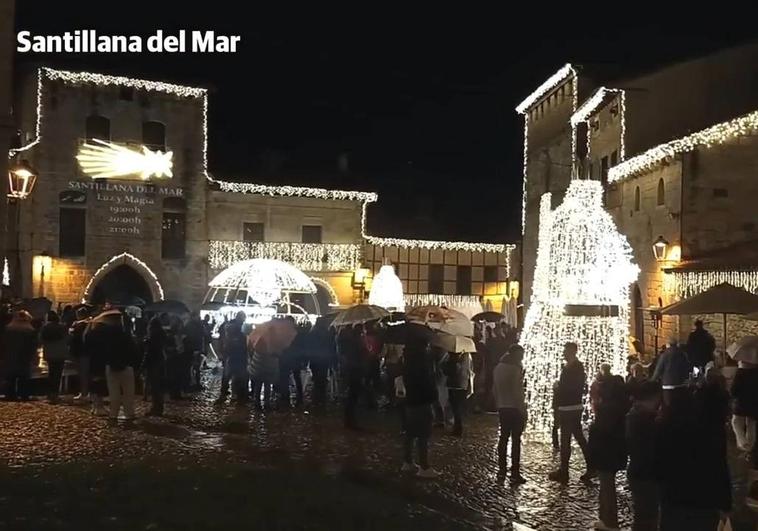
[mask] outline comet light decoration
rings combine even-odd
[[[152,177],[159,178],[172,178],[173,152],[152,151],[144,145],[138,150],[93,138],[92,142],[83,144],[76,157],[84,173],[96,179],[107,178],[128,178],[137,176],[144,181]]]
[[[383,265],[373,280],[369,297],[369,304],[379,306],[391,311],[403,312],[405,309],[405,302],[403,294],[402,283],[396,274],[392,265]]]
[[[540,433],[548,431],[553,421],[552,399],[554,382],[558,380],[562,365],[562,353],[565,342],[577,342],[580,357],[590,381],[602,362],[610,363],[616,375],[624,370],[628,353],[629,287],[639,273],[639,269],[632,261],[632,251],[624,236],[619,233],[611,217],[602,207],[602,183],[591,180],[573,180],[562,204],[551,212],[549,194],[542,195],[540,212],[539,241],[532,302],[526,315],[520,343],[525,347],[524,365],[527,378],[527,403],[529,407],[529,430]],[[568,315],[566,305],[598,309],[597,314]],[[618,312],[602,311],[611,307],[618,308]]]

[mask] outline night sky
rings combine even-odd
[[[235,54],[17,55],[18,65],[44,64],[210,87],[210,170],[216,178],[376,191],[380,202],[369,209],[369,230],[371,234],[468,241],[516,241],[519,235],[523,122],[513,109],[531,91],[565,62],[611,65],[623,72],[638,72],[758,37],[749,14],[729,13],[733,20],[721,19],[712,13],[698,21],[686,21],[682,16],[643,12],[644,19],[628,18],[606,10],[580,16],[544,3],[536,3],[533,11],[440,10],[436,6],[414,12],[380,3],[353,3],[354,11],[305,10],[294,4],[277,13],[253,7],[254,3],[212,1],[203,12],[191,2],[139,1],[114,2],[17,0],[17,30],[27,29],[36,34],[60,34],[78,29],[95,29],[102,34],[150,35],[160,28],[169,33],[183,29],[242,35],[241,50]],[[342,153],[349,159],[349,172],[339,172],[337,160]]]

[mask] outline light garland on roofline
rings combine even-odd
[[[468,315],[470,312],[472,316],[483,311],[479,296],[453,295],[431,294],[406,294],[405,297],[406,308],[411,308],[423,306],[439,306],[459,310],[464,309],[463,313]]]
[[[191,87],[162,82],[152,81],[119,76],[106,75],[88,72],[73,72],[53,69],[44,67],[43,69],[47,77],[51,80],[61,80],[68,83],[83,83],[94,84],[102,86],[111,86],[128,87],[136,89],[156,92],[160,92],[181,97],[203,97],[208,91],[203,88]]]
[[[530,107],[546,94],[556,87],[571,75],[576,75],[576,71],[570,63],[567,63],[551,76],[536,89],[516,107],[516,111],[520,114],[524,114]]]
[[[523,156],[522,179],[522,201],[521,224],[521,231],[522,237],[525,233],[526,220],[527,200],[528,172],[528,142],[529,120],[529,115],[524,113],[524,135]]]
[[[219,185],[222,192],[244,193],[274,196],[307,197],[334,200],[361,201],[369,203],[377,201],[378,197],[376,193],[370,192],[348,191],[317,188],[290,186],[275,186],[238,182],[220,181],[216,181]]]
[[[428,240],[422,240],[379,237],[364,235],[364,237],[369,244],[381,246],[387,246],[405,248],[420,248],[432,250],[438,249],[438,250],[479,252],[498,253],[510,252],[515,248],[515,244],[502,244],[459,242]]]
[[[626,131],[625,114],[626,108],[625,90],[604,87],[600,87],[595,93],[580,106],[572,115],[570,120],[572,128],[575,132],[580,123],[587,122],[592,114],[595,113],[609,94],[616,94],[619,98],[620,126],[620,133],[619,160],[624,162],[625,156],[625,137]],[[587,158],[590,159],[591,149],[591,127],[587,126]]]
[[[758,294],[758,270],[738,271],[736,270],[726,271],[711,270],[713,271],[673,271],[667,275],[673,275],[673,289],[674,295],[681,299],[687,298],[703,292],[715,286],[725,282],[753,293]]]
[[[148,274],[154,282],[159,294],[159,300],[164,300],[164,291],[155,274],[148,266],[147,264],[130,253],[125,252],[114,256],[99,267],[92,276],[85,287],[83,294],[82,303],[87,302],[95,280],[105,271],[118,262],[127,263],[130,265],[137,265],[140,270]]]
[[[619,181],[631,176],[647,171],[661,164],[672,160],[676,155],[688,152],[700,147],[709,147],[722,144],[741,136],[753,133],[758,127],[758,110],[735,119],[717,124],[687,136],[654,147],[610,169],[608,175],[609,182]]]
[[[553,422],[553,384],[560,376],[564,343],[572,341],[579,345],[579,357],[589,375],[595,374],[601,363],[610,362],[616,375],[623,372],[628,353],[629,287],[640,271],[632,262],[632,251],[627,241],[617,230],[612,218],[602,207],[602,184],[593,180],[572,180],[561,205],[552,212],[549,207],[551,198],[547,193],[541,199],[539,241],[532,302],[527,312],[521,338],[525,351],[524,362],[527,379],[527,402],[529,409],[529,430],[546,433]],[[566,305],[618,307],[618,316],[572,316],[565,313]]]
[[[304,271],[353,271],[359,267],[362,255],[362,244],[336,244],[324,243],[318,244],[279,242],[259,242],[210,240],[209,245],[208,261],[211,269],[222,269],[230,266],[240,261],[255,258],[263,258],[279,260],[290,264]]]

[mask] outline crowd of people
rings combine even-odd
[[[554,387],[554,448],[559,454],[559,466],[548,479],[567,484],[573,440],[578,444],[586,465],[581,481],[599,481],[599,519],[595,529],[618,530],[616,474],[625,469],[633,503],[633,530],[714,530],[733,508],[727,453],[727,428],[730,418],[739,449],[753,460],[752,478],[758,478],[758,365],[741,362],[730,388],[714,359],[715,342],[699,321],[685,345],[672,338],[648,367],[633,358],[624,377],[612,374],[610,365],[604,363],[590,382],[580,359],[582,344],[566,343],[561,374]],[[497,479],[517,486],[527,481],[521,473],[521,439],[527,419],[523,349],[516,341],[515,329],[499,324],[478,324],[475,352],[450,352],[441,347],[432,328],[416,323],[369,322],[335,328],[323,317],[312,326],[291,323],[293,337],[280,344],[265,335],[253,342],[244,311],[219,325],[217,346],[222,368],[219,404],[229,399],[261,409],[298,408],[305,400],[304,374],[311,376],[310,398],[316,407],[331,399],[343,398],[345,427],[361,430],[360,406],[396,410],[403,443],[401,471],[430,479],[440,475],[430,464],[429,441],[436,427],[449,426],[451,436],[463,436],[465,410],[497,413],[500,426]],[[2,315],[2,363],[6,400],[29,398],[29,372],[39,345],[48,366],[48,400],[56,402],[65,360],[73,360],[79,369],[80,399],[91,397],[93,413],[103,413],[103,397],[109,396],[108,417],[115,422],[122,408],[127,421],[135,418],[135,382],[144,382],[145,395],[152,403],[148,415],[163,415],[165,395],[176,401],[201,388],[200,369],[209,352],[215,324],[194,314],[185,320],[162,313],[143,323],[107,307],[102,311],[50,312],[44,322],[36,321],[24,310]],[[758,492],[751,488],[747,501],[758,508]],[[587,438],[583,426],[590,423]]]
[[[149,415],[162,415],[165,393],[178,400],[201,388],[200,369],[209,351],[212,323],[193,314],[184,320],[169,314],[154,315],[149,319],[131,317],[121,310],[112,308],[107,304],[102,308],[82,306],[76,309],[67,306],[60,313],[49,311],[44,319],[36,319],[25,310],[11,312],[5,307],[0,315],[0,331],[3,337],[0,363],[5,400],[29,400],[32,392],[32,371],[38,361],[37,354],[40,347],[47,367],[46,389],[48,401],[58,403],[64,370],[67,360],[75,365],[80,391],[75,400],[90,400],[92,414],[106,415],[114,422],[122,409],[127,422],[135,419],[135,392],[139,383],[153,399]],[[109,411],[103,406],[106,395],[109,400]]]

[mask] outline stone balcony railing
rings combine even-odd
[[[304,271],[353,271],[360,266],[363,248],[361,243],[308,243],[286,242],[261,242],[218,240],[210,240],[209,245],[209,264],[211,269],[220,270],[242,260],[257,258],[277,259],[288,263]]]

